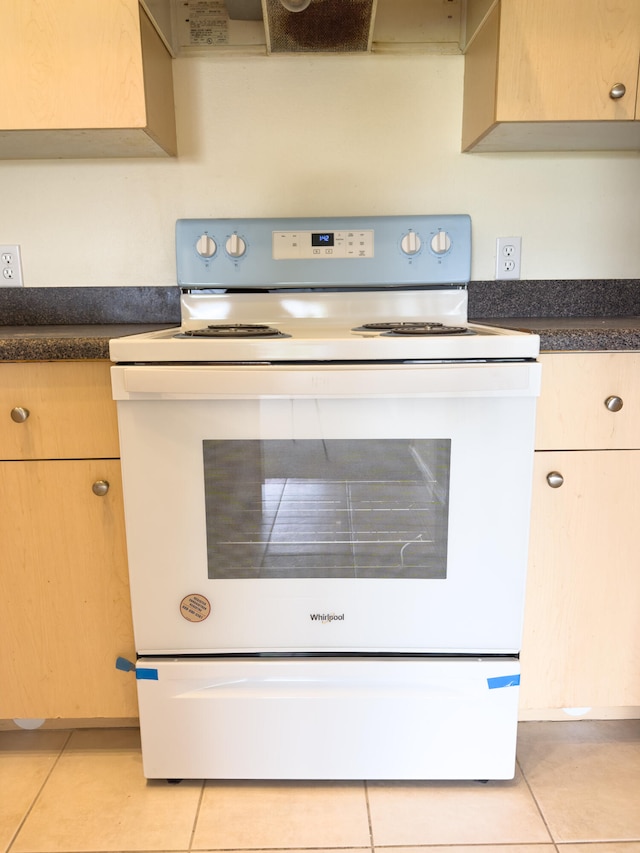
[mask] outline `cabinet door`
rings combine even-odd
[[[640,489],[640,451],[595,451],[587,452],[538,452],[535,459],[530,558],[522,655],[521,710],[578,707],[640,706],[640,574],[638,562],[638,537],[637,496]],[[562,474],[564,482],[560,488],[549,488],[546,475],[554,470]]]
[[[135,655],[130,613],[120,472],[118,460],[0,462],[0,525],[2,588],[0,599],[0,718],[129,718],[137,716],[134,679],[115,669],[115,657]],[[91,488],[98,479],[110,483],[106,496],[96,496]]]
[[[23,0],[19,2],[3,4],[1,17],[7,38],[0,62],[5,82],[1,96],[3,129],[41,129],[133,126],[140,123],[145,107],[137,1],[105,3],[85,0],[81,3]]]
[[[176,153],[176,143],[171,56],[137,0],[64,0],[22,0],[0,4],[0,80],[0,158],[133,156],[162,156]]]
[[[0,459],[33,459],[119,457],[119,448],[116,407],[111,397],[109,362],[81,362],[59,361],[55,362],[33,363],[25,362],[0,365]],[[15,412],[16,408],[24,410],[21,415]],[[12,416],[26,419],[15,421]]]
[[[635,117],[638,66],[640,55],[640,3],[634,0],[540,0],[525,3],[521,0],[501,0],[500,42],[496,117],[498,121],[570,121],[629,120]],[[626,95],[616,101],[610,97],[610,89],[619,82],[626,86]]]
[[[497,0],[488,13],[486,0],[468,0],[470,25],[477,28],[466,47],[462,141],[463,150],[492,151],[577,150],[634,150],[640,148],[640,125],[637,107],[640,54],[640,4],[635,0]],[[621,98],[611,98],[611,91],[618,84],[624,84],[625,92]]]
[[[640,449],[640,388],[638,384],[640,373],[640,353],[559,353],[542,355],[542,391],[537,410],[536,450],[573,449]]]

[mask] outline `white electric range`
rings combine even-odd
[[[118,405],[144,768],[150,778],[509,778],[513,776],[536,399],[540,380],[537,335],[468,323],[466,286],[470,276],[471,222],[465,215],[350,218],[179,220],[175,229],[182,318],[179,328],[111,341],[113,392]]]

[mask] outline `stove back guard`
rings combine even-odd
[[[467,285],[470,277],[471,251],[471,220],[467,214],[437,215],[348,217],[204,219],[179,219],[176,225],[176,254],[178,285],[184,288],[224,289],[329,288],[357,288],[361,289],[427,286]],[[346,242],[363,233],[365,246],[361,255],[356,249],[347,253]],[[286,244],[285,255],[275,249],[276,235]]]

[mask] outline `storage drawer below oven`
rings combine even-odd
[[[285,779],[509,779],[514,777],[519,675],[519,661],[512,658],[238,658],[140,658],[137,671],[144,769],[146,778]]]

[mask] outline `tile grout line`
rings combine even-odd
[[[198,848],[193,852],[201,851],[201,853],[284,853],[287,851],[310,853],[341,853],[363,853],[370,850],[368,846],[346,846],[324,847],[315,846],[311,847],[302,847],[298,846],[288,847],[278,846],[276,847],[239,847],[217,848],[206,847],[202,848]],[[118,851],[118,853],[157,853],[157,851]],[[102,851],[102,853],[108,853],[108,851]],[[191,853],[189,850],[184,853]]]
[[[201,808],[203,802],[206,780],[202,779],[200,794],[199,796],[195,814],[188,845],[188,853],[190,853],[193,849],[193,845]]]
[[[403,850],[429,850],[434,848],[445,850],[448,848],[455,850],[459,850],[466,847],[475,851],[479,851],[483,847],[493,850],[500,847],[508,849],[515,847],[521,848],[530,847],[552,847],[557,850],[557,845],[552,841],[519,841],[515,843],[512,841],[465,841],[461,844],[454,841],[449,841],[444,844],[382,844],[377,847],[376,851],[384,850],[388,852],[395,851],[399,853]]]
[[[372,820],[369,796],[369,788],[367,780],[363,781],[366,808],[368,824],[371,853],[375,853],[375,846],[374,841]]]
[[[559,853],[558,845],[556,841],[541,807],[535,795],[527,777],[518,759],[516,759],[516,763],[522,775],[523,779],[532,798],[542,821],[548,833],[550,839],[557,853]]]
[[[457,850],[464,848],[474,849],[474,851],[484,847],[493,849],[498,848],[504,848],[549,847],[553,846],[557,851],[557,846],[553,841],[541,842],[530,842],[494,841],[472,842],[421,843],[409,845],[413,851],[418,849],[427,851],[432,848],[444,849],[451,848]],[[406,850],[408,845],[402,844],[385,844],[377,846],[376,851]],[[232,853],[232,851],[227,851],[227,853]]]
[[[422,850],[427,851],[435,848],[439,850],[449,848],[456,850],[463,848],[478,850],[483,847],[493,850],[500,847],[507,849],[515,847],[521,848],[532,847],[553,847],[556,851],[559,847],[552,841],[524,841],[515,843],[511,841],[472,841],[465,843],[448,842],[444,844],[381,844],[374,850],[395,851],[399,853],[403,850]],[[369,848],[365,847],[220,847],[212,848],[201,848],[202,853],[285,853],[285,851],[305,851],[305,853],[358,853]],[[151,850],[139,850],[137,851],[119,851],[119,853],[155,853]],[[580,841],[576,844],[598,844],[603,843],[598,841]],[[625,844],[630,842],[612,842],[616,844]]]
[[[335,847],[296,847],[278,847],[202,848],[202,853],[285,853],[285,851],[305,851],[305,853],[338,853],[359,853],[370,849],[366,847],[339,846]],[[510,842],[466,842],[462,844],[453,842],[449,843],[433,843],[409,845],[412,850],[444,849],[449,848],[457,850],[464,848],[476,850],[483,847],[492,849],[501,848],[553,847],[557,850],[557,846],[553,841],[543,842]],[[407,844],[383,844],[374,849],[380,851],[407,850]],[[124,851],[124,853],[154,853],[154,851]],[[601,842],[576,842],[582,844],[602,843]],[[617,843],[629,843],[627,842],[613,842]]]
[[[67,736],[50,768],[38,790],[33,798],[22,819],[19,823],[8,844],[5,853],[10,853],[25,823],[31,814],[53,772],[67,747],[72,736],[75,730],[68,730]]]

